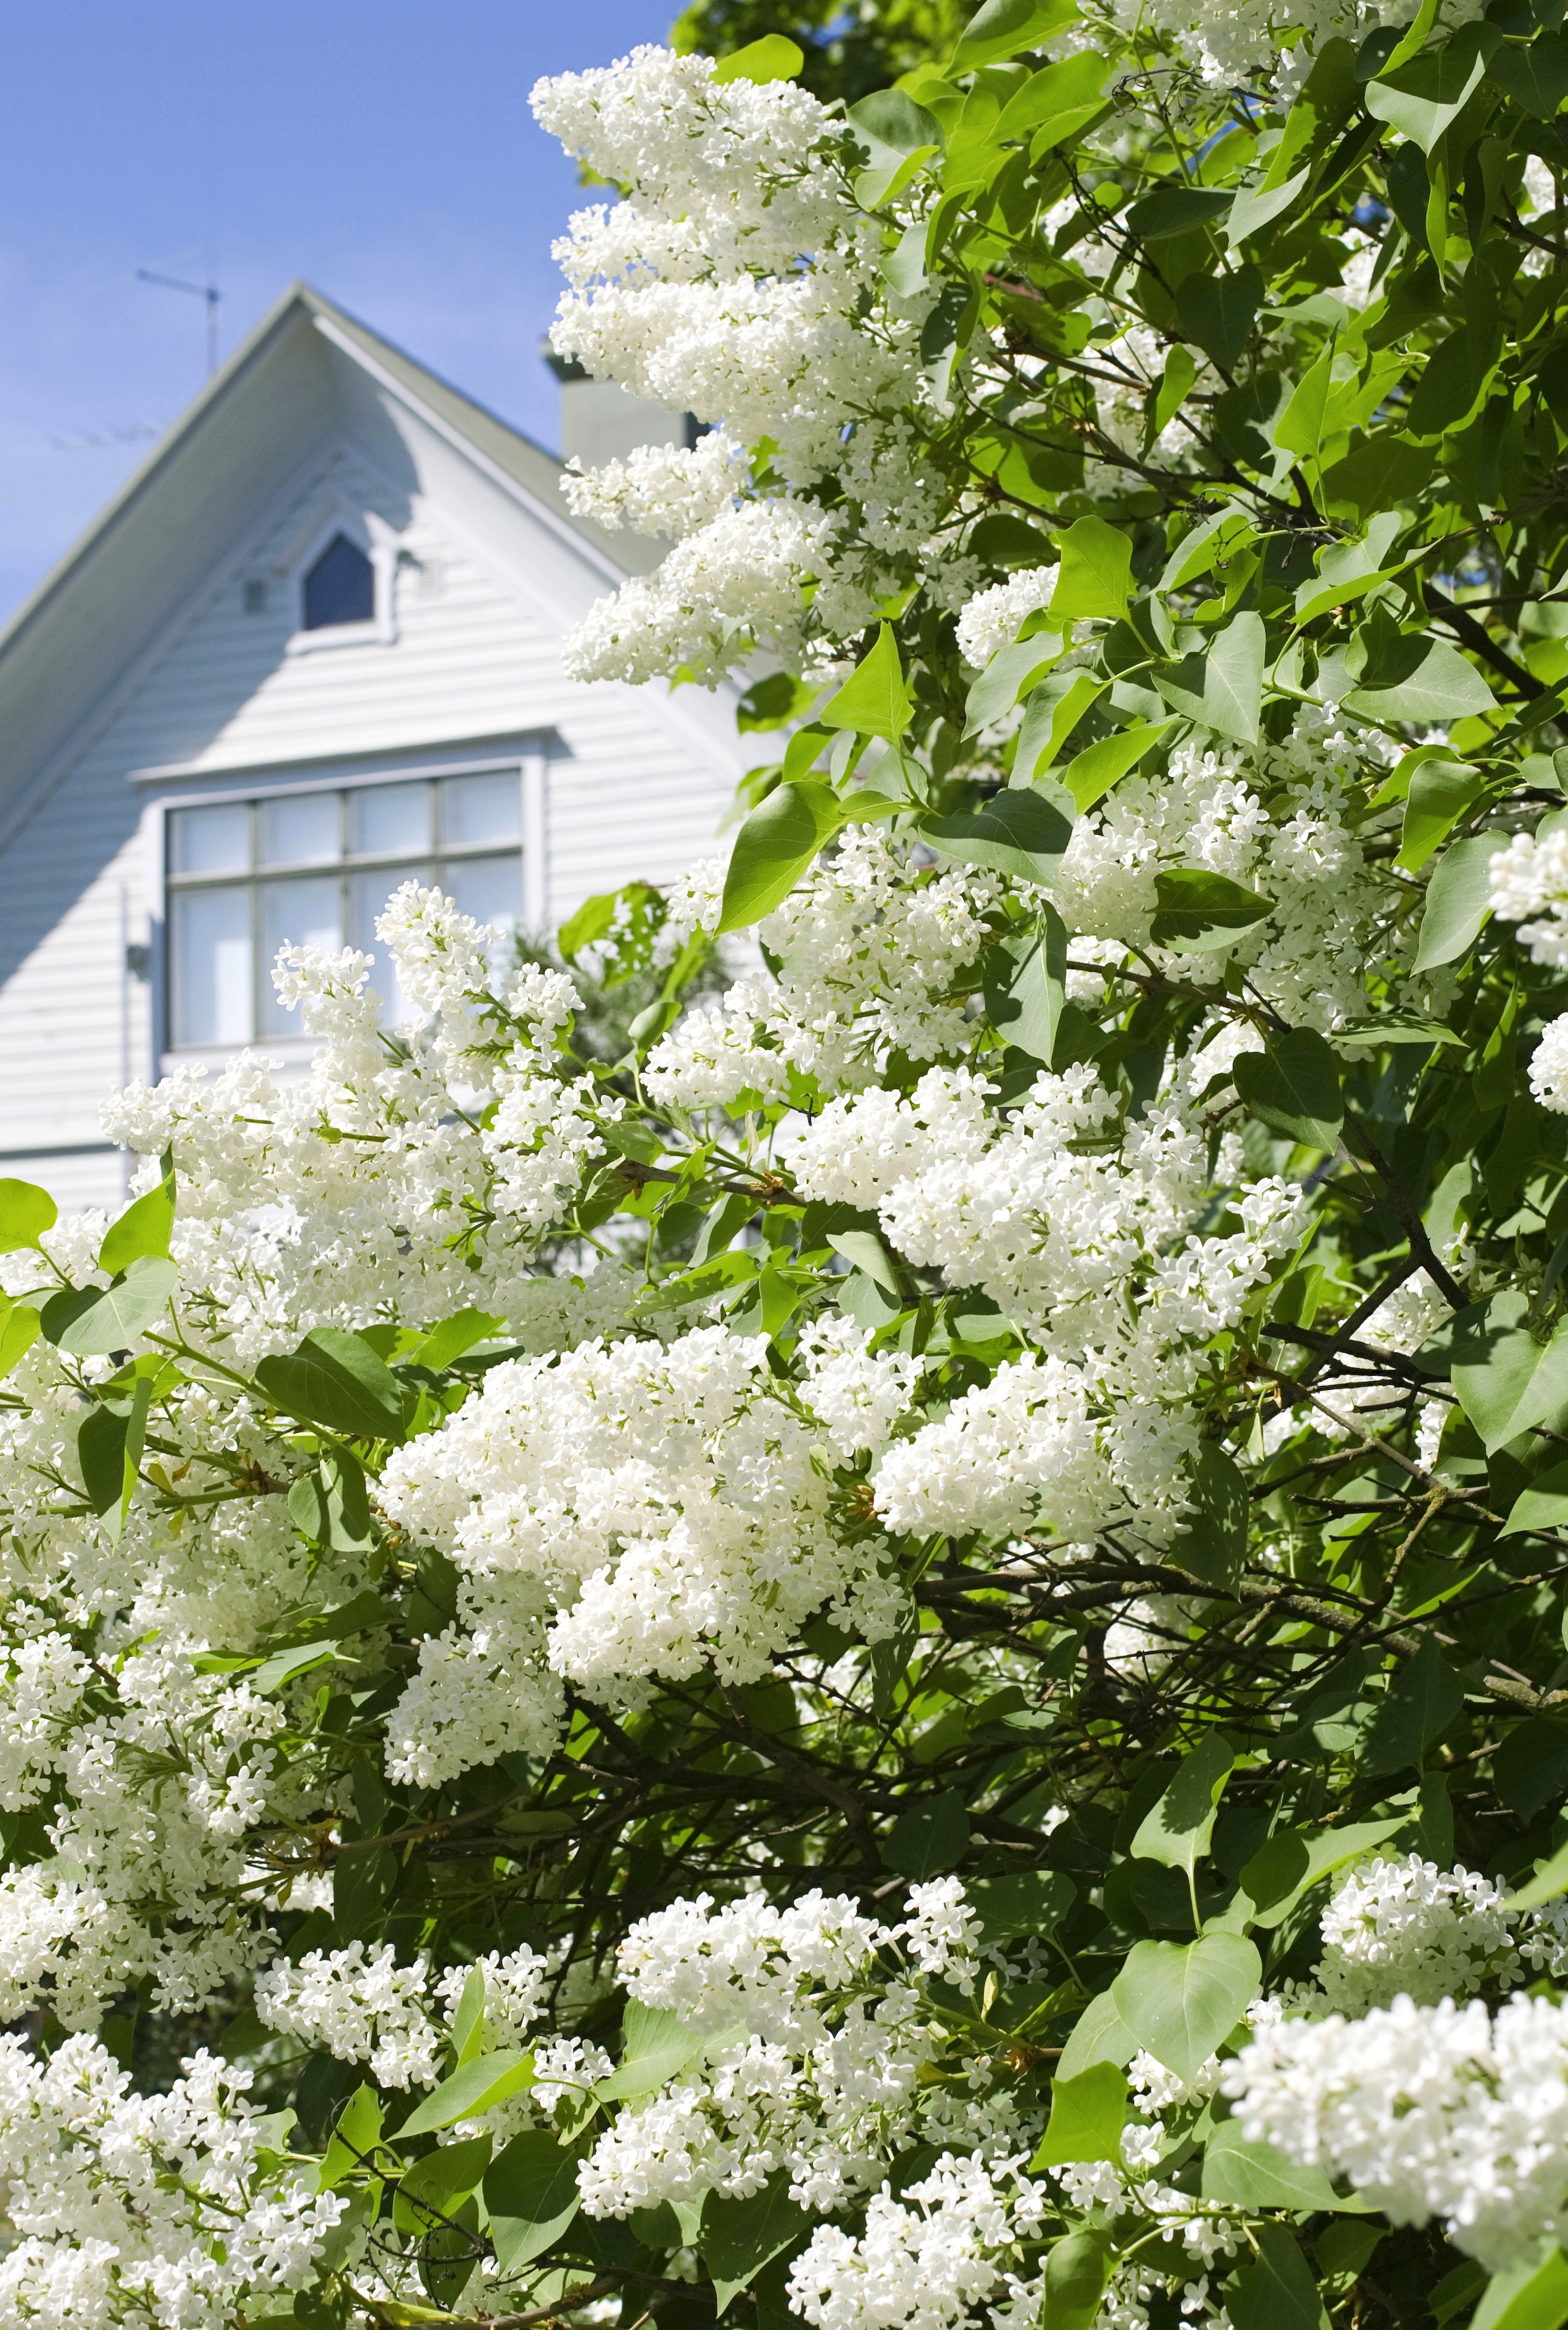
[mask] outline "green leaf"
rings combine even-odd
[[[1238,2120],[1223,2121],[1208,2136],[1204,2150],[1201,2187],[1201,2198],[1247,2210],[1339,2211],[1365,2209],[1369,2204],[1358,2198],[1347,2202],[1337,2198],[1327,2172],[1320,2166],[1293,2163],[1264,2139],[1247,2140]]]
[[[1273,430],[1273,440],[1280,448],[1302,459],[1316,457],[1319,448],[1337,340],[1332,334],[1316,361],[1303,374]]]
[[[30,1304],[16,1302],[9,1298],[0,1298],[0,1380],[7,1376],[39,1336],[43,1328],[39,1312]]]
[[[1153,943],[1183,952],[1214,952],[1230,946],[1240,933],[1250,929],[1273,911],[1274,902],[1207,868],[1183,867],[1156,874],[1157,905],[1150,933]]]
[[[1112,1992],[1107,1991],[1091,1999],[1080,2015],[1066,2041],[1057,2065],[1057,2080],[1072,2079],[1093,2063],[1109,2062],[1122,2068],[1129,2062],[1141,2043],[1121,2019]]]
[[[1124,613],[1131,594],[1131,543],[1128,535],[1093,516],[1078,518],[1062,537],[1060,572],[1048,611],[1049,621],[1059,627],[1080,618],[1118,620]]]
[[[1054,547],[1049,537],[1015,512],[992,510],[980,517],[970,531],[966,546],[969,553],[993,566],[1034,569],[1054,562]]]
[[[1033,74],[1008,99],[992,134],[997,144],[1010,139],[1038,138],[1044,143],[1059,144],[1094,119],[1105,102],[1103,91],[1118,68],[1100,50],[1088,48],[1078,54],[1046,66]]]
[[[770,33],[729,54],[715,65],[712,79],[720,85],[742,80],[760,84],[791,81],[801,71],[805,52],[793,40],[778,33]]]
[[[834,695],[817,715],[823,725],[882,738],[897,745],[912,716],[912,706],[906,689],[896,640],[889,623],[880,625],[877,640],[843,687]]]
[[[1135,1944],[1110,1990],[1119,2017],[1140,2044],[1191,2086],[1204,2064],[1240,2021],[1261,1984],[1261,1961],[1254,1946],[1239,1935],[1211,1931],[1187,1946],[1148,1940]]]
[[[1232,1070],[1235,1090],[1250,1113],[1278,1133],[1299,1143],[1330,1152],[1336,1149],[1345,1113],[1338,1068],[1332,1047],[1322,1036],[1308,1029],[1291,1029],[1269,1038],[1263,1052],[1239,1055]]]
[[[497,1335],[506,1326],[504,1317],[467,1307],[437,1324],[407,1355],[407,1363],[441,1372],[474,1346]]]
[[[1080,15],[1076,0],[985,0],[959,41],[951,60],[950,71],[960,73],[1038,48]]]
[[[1529,2257],[1491,2278],[1472,2317],[1469,2330],[1560,2330],[1568,2320],[1568,2261],[1560,2247],[1553,2247],[1539,2263]]]
[[[1418,1653],[1397,1672],[1357,1760],[1362,1772],[1374,1776],[1422,1768],[1428,1749],[1442,1737],[1463,1705],[1463,1685],[1443,1657],[1433,1634],[1423,1635]]]
[[[1051,673],[1031,691],[1009,780],[1012,788],[1026,787],[1054,763],[1059,750],[1087,711],[1103,695],[1110,680],[1081,669],[1068,674]]]
[[[740,701],[736,712],[736,727],[741,734],[765,733],[781,728],[798,719],[820,692],[819,688],[784,671],[776,671],[753,683]],[[648,886],[635,882],[611,898],[646,891]]]
[[[156,1188],[140,1197],[109,1227],[99,1246],[99,1266],[112,1275],[126,1270],[131,1263],[146,1255],[167,1258],[175,1213],[175,1182],[171,1172]]]
[[[1062,772],[1062,781],[1081,813],[1085,813],[1167,734],[1175,721],[1166,720],[1133,725],[1112,733],[1077,753]]]
[[[875,91],[850,109],[846,117],[869,156],[869,166],[855,177],[855,196],[864,208],[873,210],[894,199],[913,178],[921,164],[940,153],[946,140],[940,124],[901,89],[892,88]]]
[[[1184,1757],[1168,1785],[1135,1833],[1129,1850],[1134,1858],[1149,1860],[1191,1875],[1209,1850],[1218,1804],[1234,1764],[1234,1753],[1228,1740],[1218,1730],[1210,1732],[1195,1749]]]
[[[444,2214],[454,2214],[458,2204],[477,2189],[489,2164],[492,2139],[486,2134],[433,2150],[408,2167],[401,2177],[397,2197],[402,2205],[398,2219],[404,2230],[424,2233],[432,2230],[431,2219],[411,2205],[416,2200]],[[407,2122],[398,2132],[400,2136],[409,2132]]]
[[[1549,122],[1556,117],[1568,95],[1568,38],[1560,31],[1540,32],[1525,46],[1505,42],[1492,56],[1487,67],[1487,75],[1524,110]]]
[[[452,2043],[458,2067],[477,2056],[482,2047],[485,2019],[486,1984],[483,1966],[474,1965],[466,1977],[452,2025]]]
[[[949,1789],[900,1814],[882,1845],[882,1856],[887,1866],[912,1880],[921,1881],[956,1867],[969,1847],[970,1829],[963,1798],[959,1793]]]
[[[1267,289],[1261,270],[1249,262],[1229,273],[1189,276],[1176,290],[1176,318],[1183,338],[1200,346],[1227,373],[1233,370],[1246,346]]]
[[[290,1488],[287,1504],[291,1520],[307,1541],[337,1552],[364,1551],[373,1541],[364,1468],[348,1450],[340,1450],[324,1455],[316,1468],[297,1479]]]
[[[1282,213],[1289,209],[1308,185],[1312,168],[1308,163],[1282,183],[1271,185],[1268,184],[1238,194],[1225,222],[1226,242],[1232,252],[1244,242],[1257,234]]]
[[[570,918],[560,925],[557,934],[557,946],[562,960],[573,965],[583,950],[605,935],[613,924],[620,893],[609,892],[590,896]]]
[[[27,1248],[39,1248],[41,1236],[54,1226],[58,1219],[58,1207],[47,1192],[38,1186],[17,1179],[0,1179],[0,1252],[11,1252]]]
[[[1161,696],[1176,710],[1227,739],[1250,744],[1258,742],[1266,636],[1262,620],[1256,612],[1243,611],[1216,636],[1207,651],[1193,651],[1174,666],[1157,667],[1151,677]]]
[[[1381,513],[1371,521],[1364,538],[1327,547],[1318,554],[1317,577],[1300,585],[1296,592],[1295,611],[1298,623],[1304,623],[1362,597],[1396,567],[1384,564],[1392,546],[1406,520],[1398,509]]]
[[[849,814],[829,785],[811,779],[780,784],[749,815],[736,838],[725,878],[718,934],[722,935],[748,927],[767,916],[788,896]]]
[[[1506,835],[1487,832],[1460,841],[1448,848],[1429,881],[1414,969],[1418,972],[1451,961],[1469,952],[1491,912],[1491,892],[1488,871],[1491,857],[1506,844]]]
[[[1374,1851],[1408,1823],[1405,1814],[1393,1818],[1314,1832],[1301,1829],[1282,1830],[1260,1849],[1242,1869],[1240,1886],[1254,1906],[1248,1922],[1268,1930],[1279,1926],[1308,1891],[1334,1871]]]
[[[512,2139],[484,2174],[483,2192],[500,2272],[508,2277],[535,2257],[553,2247],[571,2224],[581,2207],[577,2172],[587,2144],[565,2149],[547,2130],[527,2130]]]
[[[1187,234],[1221,222],[1235,197],[1226,191],[1173,186],[1159,188],[1135,203],[1126,213],[1125,223],[1129,231],[1147,244]]]
[[[1568,1459],[1548,1468],[1533,1480],[1514,1501],[1500,1535],[1503,1539],[1526,1531],[1568,1527]]]
[[[1059,633],[1042,631],[998,649],[968,690],[966,702],[966,737],[971,736],[1006,715],[1062,654],[1063,643]]]
[[[593,2092],[600,2100],[626,2100],[651,2093],[679,2074],[702,2053],[704,2041],[670,2010],[649,2007],[629,1999],[623,2015],[623,2057],[619,2070],[597,2084]]]
[[[1385,657],[1364,675],[1344,699],[1346,708],[1385,725],[1395,723],[1431,725],[1497,710],[1497,700],[1486,680],[1457,649],[1440,639],[1418,634],[1403,634]]]
[[[1223,1449],[1215,1442],[1204,1441],[1194,1469],[1193,1485],[1196,1494],[1196,1511],[1188,1524],[1188,1533],[1173,1546],[1172,1555],[1177,1565],[1214,1586],[1229,1588],[1239,1576],[1247,1550],[1251,1507],[1246,1480]]]
[[[333,1432],[365,1438],[399,1438],[405,1424],[405,1390],[363,1335],[328,1327],[312,1331],[291,1354],[268,1357],[256,1363],[256,1380],[279,1408],[297,1418]]]
[[[732,2299],[772,2259],[807,2239],[817,2221],[789,2199],[790,2171],[779,2168],[758,2191],[741,2199],[724,2196],[711,2189],[703,2204],[700,2231],[701,2252],[713,2279],[716,2316],[723,2318]]]
[[[976,1879],[966,1882],[966,1891],[989,1940],[1019,1934],[1043,1934],[1056,1926],[1069,1912],[1077,1898],[1077,1888],[1064,1871],[1034,1869],[1008,1876]]]
[[[1568,1404],[1568,1318],[1561,1319],[1548,1339],[1532,1331],[1529,1296],[1521,1289],[1507,1288],[1460,1312],[1449,1328],[1451,1382],[1459,1399],[1489,1454],[1537,1425],[1553,1421]]]
[[[1034,788],[999,792],[977,813],[951,812],[944,816],[923,816],[919,821],[921,837],[949,857],[1033,882],[1049,882],[1072,837],[1072,816],[1047,792]]]
[[[268,1695],[315,1668],[334,1662],[337,1656],[335,1636],[290,1646],[266,1659],[250,1673],[248,1680],[253,1691],[261,1696]]]
[[[1568,1842],[1539,1865],[1532,1878],[1509,1897],[1506,1906],[1512,1912],[1522,1912],[1540,1907],[1568,1890]]]
[[[1053,907],[1043,905],[1035,929],[1025,926],[987,949],[982,960],[985,1003],[990,1023],[1010,1046],[1048,1066],[1053,1056],[1063,1003],[1067,940],[1065,928]]]
[[[1070,2079],[1056,2079],[1052,2085],[1050,2117],[1044,2136],[1028,2166],[1031,2174],[1066,2164],[1104,2161],[1121,2165],[1120,2138],[1127,2114],[1128,2083],[1123,2071],[1112,2064],[1100,2061]]]
[[[1395,864],[1407,872],[1420,872],[1453,826],[1487,789],[1487,777],[1474,766],[1457,760],[1432,760],[1412,772],[1404,813],[1401,847]]]
[[[1057,2240],[1046,2256],[1045,2302],[1043,2316],[1044,2330],[1091,2330],[1100,2313],[1101,2297],[1110,2277],[1110,2260],[1102,2242],[1092,2233],[1080,2230]]]
[[[1315,2278],[1292,2231],[1278,2221],[1262,2224],[1255,2233],[1256,2251],[1241,2265],[1226,2301],[1233,2330],[1327,2330],[1327,2316]]]
[[[1392,125],[1429,156],[1483,78],[1488,60],[1499,45],[1502,34],[1495,25],[1473,23],[1461,28],[1443,48],[1417,56],[1385,80],[1374,80],[1366,85],[1364,100],[1371,115]]]
[[[43,1333],[61,1350],[75,1356],[99,1356],[128,1348],[165,1311],[179,1277],[177,1268],[169,1259],[148,1257],[136,1262],[107,1289],[72,1290],[52,1297],[40,1312]]]
[[[472,2118],[535,2083],[533,2052],[520,2050],[498,2050],[471,2060],[441,2082],[415,2109],[398,2130],[400,2139],[440,2130],[463,2118]]]

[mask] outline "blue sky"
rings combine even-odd
[[[679,0],[0,0],[5,71],[0,127],[0,622],[5,620],[147,451],[151,440],[118,434],[174,420],[205,378],[203,302],[136,280],[138,266],[221,286],[221,349],[226,355],[295,276],[307,279],[531,434],[553,442],[556,387],[536,355],[558,292],[548,247],[580,196],[573,167],[533,123],[527,95],[538,74],[607,62],[638,41],[663,39]]]

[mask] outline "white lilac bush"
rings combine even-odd
[[[285,949],[276,976],[318,1042],[303,1083],[255,1057],[121,1094],[107,1122],[138,1163],[127,1210],[63,1221],[43,1189],[0,1184],[0,2316],[55,2330],[374,2330],[573,2318],[610,2330],[1290,2330],[1568,2322],[1568,809],[1563,443],[1568,439],[1567,38],[1553,8],[987,0],[952,50],[845,111],[798,83],[800,52],[774,34],[723,61],[657,50],[539,86],[534,112],[606,188],[562,242],[561,353],[705,423],[708,434],[565,480],[574,509],[667,539],[664,563],[594,609],[569,650],[580,677],[742,687],[741,725],[772,740],[727,858],[587,904],[547,961],[516,959],[434,891],[400,891],[380,925],[412,1018],[388,1032],[363,956]]]

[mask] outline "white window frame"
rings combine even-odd
[[[304,1071],[319,1040],[309,1037],[256,1035],[247,1045],[174,1046],[173,1021],[168,819],[176,810],[321,792],[339,793],[396,782],[428,782],[446,777],[518,772],[521,792],[522,927],[532,933],[545,930],[549,907],[547,775],[552,739],[536,734],[509,750],[456,753],[408,765],[380,768],[357,760],[335,770],[315,763],[292,774],[271,763],[265,768],[213,773],[204,783],[193,778],[187,788],[162,791],[146,802],[141,819],[149,914],[149,1075],[154,1082],[182,1066],[221,1066],[246,1049],[282,1061],[286,1069]],[[175,773],[150,770],[131,772],[142,783]],[[255,886],[267,878],[265,869],[255,868],[247,879]]]
[[[365,645],[391,646],[396,643],[396,578],[400,538],[374,512],[363,512],[340,500],[306,538],[305,547],[291,559],[287,579],[294,626],[284,650],[294,656]],[[373,569],[375,611],[369,621],[305,628],[305,588],[307,577],[321,554],[342,534],[366,555]]]

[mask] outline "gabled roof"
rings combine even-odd
[[[585,567],[607,588],[645,561],[642,543],[622,545],[566,512],[559,489],[561,461],[307,285],[297,282],[282,296],[0,633],[0,813],[52,760],[267,507],[344,424],[344,362],[464,452],[556,536],[574,539]]]

